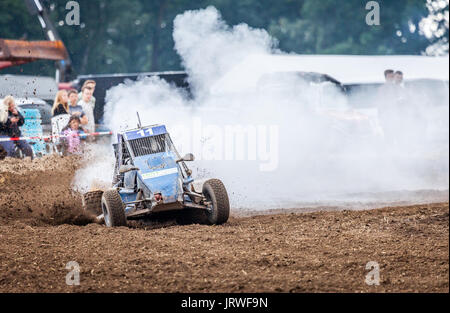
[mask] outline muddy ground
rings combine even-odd
[[[90,217],[86,216],[81,207],[81,196],[72,190],[72,181],[76,170],[83,161],[76,157],[62,157],[54,155],[31,161],[29,158],[22,160],[7,158],[0,162],[0,225],[18,222],[33,225],[58,225],[64,223],[83,225],[91,221]]]
[[[272,211],[264,215],[256,211],[233,211],[233,217],[223,226],[177,225],[174,219],[169,218],[153,223],[132,223],[131,227],[109,228],[95,223],[81,210],[79,195],[71,191],[70,183],[80,161],[72,158],[52,157],[34,161],[7,160],[0,164],[0,292],[449,292],[449,218],[448,191],[439,194],[438,200],[444,198],[444,202],[365,210],[349,210],[343,205],[334,209],[315,207],[313,212],[307,208]],[[366,265],[371,260],[380,265],[380,285],[369,286],[365,283]],[[66,263],[74,261],[80,265],[80,286],[66,285]]]

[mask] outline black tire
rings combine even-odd
[[[109,189],[103,193],[102,200],[101,199],[102,209],[106,226],[113,227],[126,226],[127,224],[124,207],[122,200],[117,190],[113,189]]]
[[[84,194],[83,193],[82,200],[82,206],[84,210],[96,215],[98,215],[102,214],[102,199],[103,191],[99,190],[95,191],[91,191]]]
[[[227,222],[229,216],[230,208],[228,195],[226,189],[224,185],[220,180],[216,179],[210,179],[204,183],[202,191],[207,200],[212,202],[211,210],[205,211],[208,224],[212,225],[214,224],[218,225]]]

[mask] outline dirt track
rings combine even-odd
[[[83,225],[92,220],[84,214],[81,208],[81,196],[72,191],[71,184],[74,174],[81,161],[76,158],[64,158],[57,156],[50,156],[40,159],[31,160],[27,159],[19,161],[14,159],[8,158],[0,162],[0,225],[19,221],[31,225],[56,225],[64,223]]]
[[[0,292],[9,292],[261,292],[449,292],[449,202],[362,211],[336,211],[299,213],[298,209],[280,214],[238,217],[236,213],[227,224],[220,226],[178,225],[172,220],[146,225],[134,223],[133,227],[112,229],[93,223],[80,211],[78,195],[70,193],[70,181],[78,160],[51,158],[43,161],[16,164],[8,161],[0,166]],[[66,286],[66,264],[70,261],[77,261],[82,269],[80,286]],[[365,266],[368,261],[377,261],[380,266],[381,285],[369,286],[363,282],[367,273]],[[53,166],[53,173],[44,170],[48,164]],[[36,197],[39,192],[47,195],[43,200]]]

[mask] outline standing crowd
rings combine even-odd
[[[88,132],[91,133],[95,131],[95,122],[94,118],[95,98],[93,95],[96,83],[92,80],[86,80],[79,93],[74,89],[68,90],[60,90],[57,94],[53,105],[52,112],[53,116],[57,116],[63,114],[67,114],[77,116],[79,119],[83,129]]]
[[[78,154],[82,152],[81,140],[86,138],[86,134],[95,132],[95,120],[94,116],[95,100],[94,94],[96,83],[92,80],[86,80],[79,93],[75,89],[65,90],[59,90],[56,95],[51,112],[54,119],[57,116],[65,117],[64,121],[68,121],[66,125],[61,129],[58,132],[61,137],[65,152],[69,154]],[[21,133],[20,127],[24,125],[24,118],[17,108],[15,99],[11,96],[6,96],[0,104],[0,138],[11,139],[4,141],[0,141],[0,157],[3,156],[17,157],[17,149],[21,150],[24,155],[33,158],[33,151],[26,140],[19,140]]]

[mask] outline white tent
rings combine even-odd
[[[306,72],[314,72],[328,75],[345,84],[380,83],[384,82],[384,69],[401,70],[404,74],[404,79],[428,79],[449,80],[449,57],[410,56],[406,55],[380,56],[334,55],[251,55],[224,75],[212,88],[212,92],[235,91],[255,87],[258,81],[266,73],[301,71]]]

